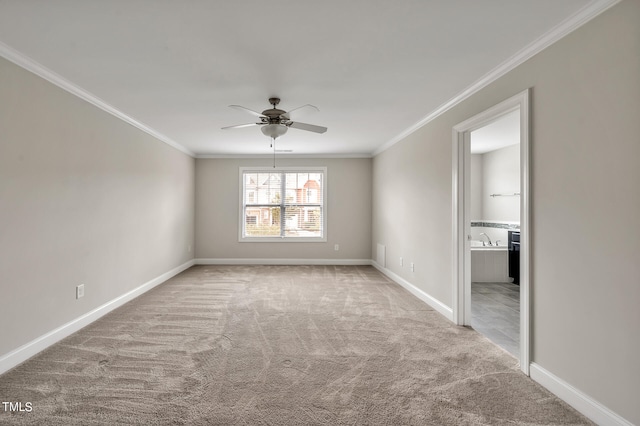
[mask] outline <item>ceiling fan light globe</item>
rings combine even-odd
[[[270,137],[271,139],[275,139],[285,134],[288,130],[286,126],[274,123],[273,123],[262,126],[261,130],[264,135]]]

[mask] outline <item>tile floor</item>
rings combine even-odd
[[[473,328],[516,357],[519,358],[519,339],[520,301],[519,286],[511,283],[478,283],[474,282],[471,287],[472,291],[471,302],[472,319],[471,323]]]

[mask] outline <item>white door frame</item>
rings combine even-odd
[[[530,258],[531,254],[530,209],[530,88],[496,105],[453,127],[453,153],[452,158],[453,198],[453,304],[453,317],[457,325],[471,325],[471,309],[470,244],[468,238],[470,231],[470,137],[471,132],[495,121],[508,113],[520,109],[520,228],[521,232],[520,271],[520,369],[529,376],[530,352]]]

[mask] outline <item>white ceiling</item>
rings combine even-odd
[[[472,154],[482,154],[520,143],[520,110],[518,109],[502,116],[497,120],[483,127],[471,132],[471,141],[470,146]]]
[[[269,154],[269,141],[256,127],[221,131],[223,126],[253,122],[252,116],[227,107],[235,103],[260,112],[268,107],[267,98],[279,95],[284,111],[309,103],[321,109],[300,121],[329,127],[324,135],[292,129],[278,141],[278,149],[293,150],[293,154],[340,155],[368,155],[391,142],[498,67],[583,9],[602,0],[328,0],[317,2],[298,0],[179,1],[161,0],[0,0],[0,41],[5,49],[27,57],[145,126],[197,155]]]

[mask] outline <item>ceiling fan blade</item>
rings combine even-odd
[[[261,113],[255,111],[238,105],[229,105],[229,107],[236,109],[240,111],[248,112],[248,113],[261,118],[267,118],[266,116]]]
[[[325,133],[328,129],[325,127],[314,125],[303,123],[295,122],[291,122],[288,126],[292,128],[319,133]]]
[[[249,123],[247,124],[236,125],[224,127],[220,128],[222,129],[241,128],[260,125],[263,123]]]
[[[281,116],[283,118],[287,119],[291,119],[291,113],[295,112],[294,116],[297,117],[313,111],[315,112],[319,111],[319,109],[313,105],[309,104],[307,104],[290,110]]]

